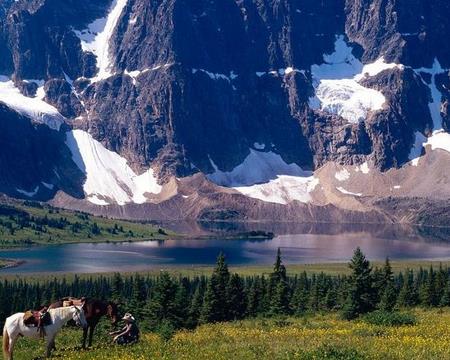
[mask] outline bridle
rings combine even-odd
[[[75,310],[75,315],[74,313],[73,319],[78,327],[82,325],[81,316],[81,312],[83,311],[76,306],[74,306]]]

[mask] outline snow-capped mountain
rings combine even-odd
[[[12,197],[42,201],[101,214],[142,219],[273,219],[315,221],[416,221],[431,217],[438,223],[446,216],[450,194],[450,111],[450,42],[445,40],[450,32],[450,4],[444,0],[228,0],[17,0],[2,0],[0,6],[0,191]]]

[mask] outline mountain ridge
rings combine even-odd
[[[445,14],[450,15],[450,6],[443,0],[409,2],[348,0],[340,1],[272,0],[200,1],[167,0],[160,2],[137,0],[62,1],[44,0],[18,1],[0,8],[0,49],[4,55],[0,61],[0,99],[10,111],[0,126],[9,129],[14,116],[28,118],[34,128],[49,127],[54,144],[51,157],[39,149],[21,157],[24,166],[15,167],[8,156],[0,159],[0,190],[10,196],[30,198],[100,212],[143,214],[147,218],[171,217],[178,201],[185,217],[202,218],[222,207],[233,212],[240,207],[244,217],[256,219],[279,213],[303,221],[334,219],[334,208],[362,214],[357,218],[392,221],[375,202],[389,196],[435,200],[434,188],[439,188],[439,197],[450,198],[450,192],[438,184],[448,184],[448,177],[437,170],[437,163],[448,169],[450,146],[448,99],[450,48],[440,40],[450,26]],[[14,154],[16,146],[31,136],[19,132],[16,140],[3,139],[5,153]],[[407,173],[429,186],[428,191],[408,185]],[[198,204],[183,196],[183,187],[200,196]],[[356,170],[363,166],[371,173],[363,178]],[[115,203],[137,209],[115,211]],[[397,182],[382,188],[373,182],[376,177],[381,183]],[[366,190],[354,178],[371,185]],[[336,180],[342,170],[350,174]],[[39,135],[38,141],[49,141],[45,135]],[[327,171],[337,163],[336,174]],[[38,169],[27,175],[27,166]],[[266,210],[249,211],[252,206]],[[251,169],[255,176],[245,175]]]

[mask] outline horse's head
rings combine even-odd
[[[72,319],[76,324],[77,326],[81,326],[82,328],[86,328],[88,325],[84,312],[83,307],[84,304],[80,306],[72,306],[73,311],[72,314]]]
[[[107,306],[107,314],[108,316],[111,320],[111,324],[114,325],[118,322],[119,318],[118,311],[118,306],[117,304],[113,302],[109,302]]]

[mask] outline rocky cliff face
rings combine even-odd
[[[51,156],[45,156],[46,170],[58,164],[77,164],[89,183],[88,162],[101,163],[109,175],[113,170],[93,151],[74,151],[73,146],[65,149],[67,131],[72,128],[90,133],[92,149],[101,146],[121,156],[135,177],[151,168],[160,185],[167,184],[172,177],[186,177],[197,173],[222,175],[218,184],[236,188],[268,183],[283,176],[299,177],[300,170],[315,171],[330,162],[352,167],[365,164],[378,171],[401,168],[424,153],[423,142],[436,143],[433,131],[446,142],[450,124],[448,108],[449,90],[450,45],[441,40],[450,32],[450,5],[444,0],[423,1],[365,0],[236,0],[232,1],[146,0],[21,0],[4,2],[0,7],[0,73],[13,83],[0,101],[36,123],[48,123],[48,117],[36,119],[46,105],[58,112],[66,125],[52,130],[46,145],[57,143]],[[11,100],[12,90],[33,101],[32,115]],[[51,175],[35,172],[23,187],[30,189]],[[69,178],[55,183],[60,191],[68,188],[80,196]],[[98,205],[115,202],[99,190],[95,194]],[[9,172],[7,184],[12,184],[24,170],[20,168]],[[38,139],[31,129],[16,142],[25,142],[30,137]],[[237,169],[243,164],[249,164],[250,178]],[[16,196],[11,185],[0,185],[0,190]],[[89,157],[81,167],[77,155]],[[12,140],[4,138],[4,143],[10,146]],[[16,125],[1,118],[12,128]],[[262,201],[269,190],[263,189]],[[130,194],[134,191],[129,187],[124,191]]]

